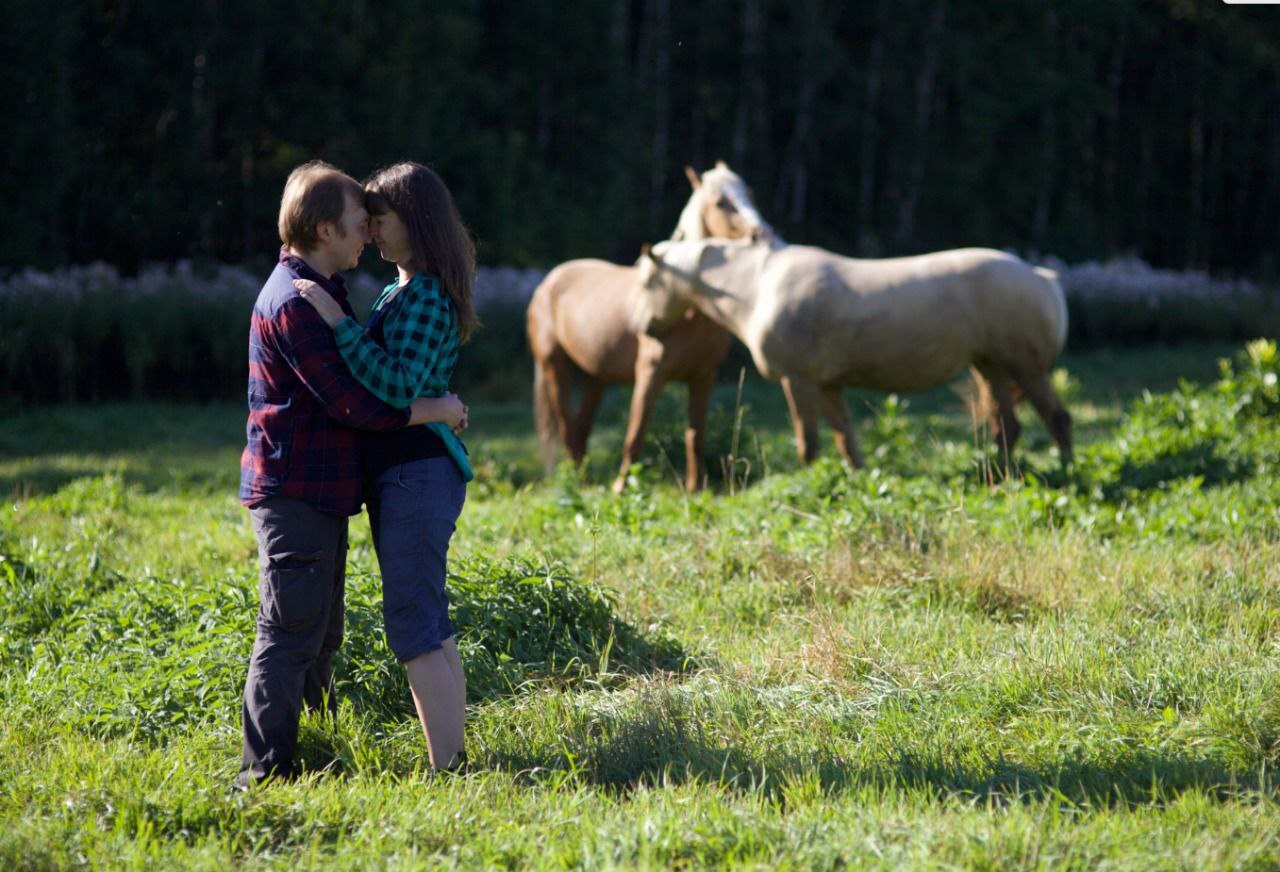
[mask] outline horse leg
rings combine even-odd
[[[702,460],[704,448],[706,418],[717,374],[714,369],[688,382],[687,423],[685,435],[686,469],[685,487],[687,492],[694,492],[702,486]]]
[[[621,464],[612,488],[613,494],[621,494],[625,488],[628,471],[640,453],[652,409],[665,380],[660,376],[657,361],[642,356],[638,357],[635,372],[636,377],[631,402]]]
[[[969,398],[969,409],[973,426],[976,431],[984,420],[989,420],[993,418],[995,406],[989,383],[976,366],[970,366],[970,373],[974,386],[974,395]]]
[[[605,386],[603,382],[585,374],[582,383],[582,393],[581,402],[575,418],[572,433],[573,450],[579,459],[585,457],[589,437],[592,430],[595,417],[601,403]]]
[[[780,382],[787,400],[795,434],[798,455],[806,465],[811,463],[817,455],[817,417],[819,402],[819,391],[817,385],[806,380],[783,376]]]
[[[1020,434],[1021,426],[1016,418],[1014,391],[1015,383],[1008,373],[1001,367],[990,364],[976,364],[976,368],[986,382],[984,393],[988,412],[991,416],[994,437],[1000,449],[1006,475],[1012,467],[1010,459],[1013,448]]]
[[[834,430],[837,448],[846,461],[855,469],[862,469],[865,465],[864,459],[856,440],[847,403],[840,387],[821,389],[821,407],[824,415]]]
[[[582,459],[581,454],[575,454],[570,408],[572,375],[572,364],[563,351],[558,350],[541,364],[549,372],[544,379],[544,386],[552,415],[562,443],[574,463],[580,463]]]
[[[1019,380],[1021,387],[1044,422],[1059,451],[1060,459],[1063,465],[1069,465],[1073,458],[1071,434],[1071,417],[1052,387],[1050,377],[1046,372],[1037,376]]]
[[[553,472],[556,460],[556,441],[559,435],[559,428],[556,421],[548,384],[548,367],[542,360],[535,358],[534,365],[534,391],[535,425],[538,437],[540,450],[544,463],[544,471],[549,475]]]

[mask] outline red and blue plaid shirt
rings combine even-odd
[[[247,444],[241,458],[240,502],[251,507],[272,496],[298,499],[325,513],[350,516],[360,511],[362,492],[359,430],[391,430],[407,425],[410,412],[390,407],[364,388],[351,374],[338,351],[333,332],[310,304],[301,298],[291,282],[295,278],[310,279],[323,287],[350,316],[352,312],[341,276],[323,277],[300,259],[282,249],[279,264],[268,279],[255,304],[249,334],[249,358]]]

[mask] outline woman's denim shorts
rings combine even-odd
[[[366,495],[373,538],[382,576],[385,630],[389,646],[399,661],[406,662],[442,647],[443,642],[454,634],[445,586],[448,547],[465,500],[466,483],[453,460],[448,455],[413,461],[392,467],[367,485]]]

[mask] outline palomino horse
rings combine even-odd
[[[971,368],[1006,459],[1021,430],[1014,413],[1016,387],[1031,400],[1056,443],[1063,463],[1071,461],[1070,417],[1050,385],[1051,366],[1065,344],[1068,312],[1056,274],[990,249],[963,249],[895,259],[858,260],[803,245],[777,249],[753,243],[708,240],[699,242],[665,242],[645,251],[640,265],[643,294],[634,316],[637,330],[662,329],[693,307],[735,334],[747,346],[761,375],[782,382],[794,423],[798,450],[806,463],[816,454],[817,413],[820,407],[835,429],[838,448],[852,467],[863,466],[841,388],[854,387],[896,391],[918,390],[941,384],[966,366]]]
[[[579,259],[556,266],[535,290],[527,311],[528,338],[535,363],[534,395],[537,427],[548,471],[553,467],[557,434],[573,462],[580,463],[606,385],[635,383],[615,493],[624,488],[627,471],[638,455],[656,398],[666,381],[681,381],[688,385],[685,486],[694,491],[700,484],[704,425],[715,378],[732,340],[728,332],[695,311],[686,312],[662,338],[636,334],[630,323],[639,288],[637,266],[621,266],[601,260]],[[776,239],[776,235],[755,209],[747,185],[721,161],[700,177],[689,167],[685,171],[694,189],[672,237],[678,240],[697,240],[711,237]],[[580,377],[582,398],[576,413],[571,408],[571,386],[575,374]]]

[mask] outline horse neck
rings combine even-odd
[[[721,265],[705,269],[696,278],[694,293],[700,310],[713,320],[728,328],[740,337],[757,306],[760,274],[763,268],[760,252],[753,248],[737,251],[728,247],[726,262]]]

